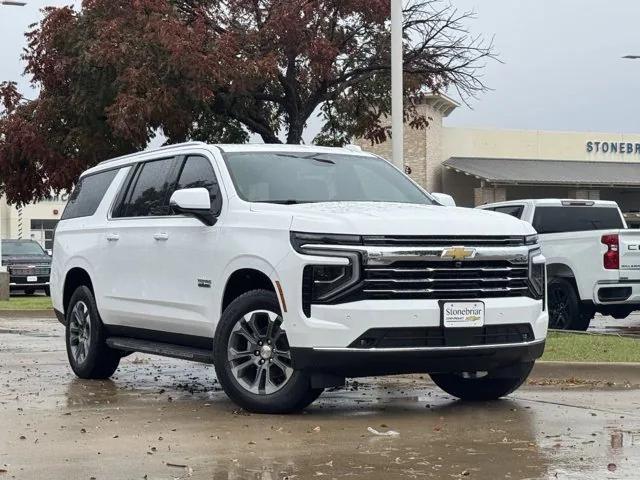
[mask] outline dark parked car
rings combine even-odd
[[[51,257],[37,242],[30,240],[2,240],[2,265],[6,266],[10,276],[10,291],[24,291],[25,294],[33,294],[36,290],[40,290],[44,291],[46,295],[50,295],[50,273]]]

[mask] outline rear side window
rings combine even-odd
[[[139,165],[123,201],[115,213],[114,217],[137,217],[169,215],[168,195],[171,185],[171,173],[173,169],[174,157],[151,161]]]
[[[67,204],[61,218],[63,220],[94,215],[108,188],[115,177],[119,170],[115,169],[82,177],[77,184],[70,196]]]
[[[219,186],[212,166],[210,162],[207,158],[200,156],[189,156],[185,161],[181,170],[176,186],[176,190],[190,188],[205,188],[209,191],[212,207],[212,211],[219,212],[221,205],[221,198]]]
[[[524,208],[522,205],[513,205],[509,206],[505,206],[497,207],[493,209],[496,212],[506,214],[514,217],[520,219]]]
[[[538,207],[535,211],[533,222],[533,226],[539,234],[551,233],[615,229],[624,228],[621,217],[617,208],[587,207]]]

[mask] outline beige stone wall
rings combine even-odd
[[[442,156],[441,143],[443,127],[442,114],[431,105],[426,103],[418,106],[418,110],[429,120],[429,126],[423,130],[412,129],[405,124],[404,135],[404,155],[405,165],[411,169],[410,177],[429,191],[442,191],[442,169],[441,164],[443,160]],[[355,142],[365,150],[377,154],[390,161],[391,157],[392,141],[388,141],[377,145],[372,145],[364,139],[360,139]]]

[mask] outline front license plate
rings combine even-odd
[[[38,277],[36,276],[27,276],[27,282],[36,282],[38,281]]]
[[[485,305],[481,302],[444,302],[442,307],[443,311],[443,323],[445,328],[483,327],[485,319]]]

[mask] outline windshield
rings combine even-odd
[[[20,256],[21,255],[45,255],[45,253],[41,246],[36,242],[30,241],[24,242],[20,242],[2,241],[2,255]]]
[[[392,202],[433,205],[435,202],[402,174],[384,160],[373,156],[348,155],[301,152],[245,152],[225,154],[225,159],[238,194],[244,201],[288,204],[345,201]]]

